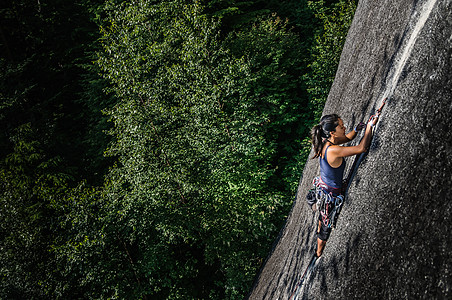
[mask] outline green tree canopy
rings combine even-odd
[[[11,1],[1,11],[0,56],[0,124],[4,130],[0,134],[0,217],[0,298],[217,299],[242,299],[247,293],[257,272],[290,208],[297,183],[310,148],[306,137],[314,119],[321,111],[333,78],[347,29],[355,6],[345,1],[235,1],[154,1],[82,0],[69,3],[54,0],[43,2]]]

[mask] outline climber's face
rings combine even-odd
[[[336,127],[334,132],[331,132],[331,135],[337,137],[341,137],[345,136],[346,126],[345,128],[344,123],[342,119],[340,117],[338,123],[340,123]]]

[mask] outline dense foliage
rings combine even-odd
[[[198,3],[179,1],[111,1],[82,0],[67,2],[53,0],[44,2],[12,1],[1,6],[0,59],[0,122],[2,129],[0,136],[0,299],[65,298],[174,299],[241,299],[246,295],[288,212],[309,148],[307,140],[309,129],[319,116],[335,73],[343,44],[357,1],[202,1]]]

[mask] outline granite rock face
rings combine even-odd
[[[452,299],[452,217],[452,67],[452,0],[403,0],[381,1],[361,0],[359,4],[343,50],[337,74],[324,110],[324,114],[338,113],[349,129],[360,121],[365,121],[379,108],[385,95],[391,97],[383,110],[369,153],[359,167],[352,183],[336,228],[332,233],[316,269],[306,280],[296,299]],[[317,216],[306,203],[305,198],[313,178],[319,174],[318,160],[309,160],[305,167],[292,210],[249,295],[249,299],[289,299],[310,259],[315,247],[315,225]],[[353,161],[352,157],[346,160],[349,167]],[[351,144],[359,142],[359,136]]]

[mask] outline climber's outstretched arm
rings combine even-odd
[[[354,155],[362,153],[367,151],[370,145],[372,137],[372,129],[374,125],[378,122],[378,117],[374,117],[373,119],[369,121],[366,127],[366,131],[363,138],[359,144],[355,146],[343,147],[331,147],[330,152],[334,157],[345,157]]]
[[[351,141],[356,138],[358,131],[360,131],[365,128],[366,128],[366,124],[361,122],[356,126],[355,126],[353,130],[346,134],[345,137],[340,137],[338,143],[338,144],[342,144],[347,143]]]

